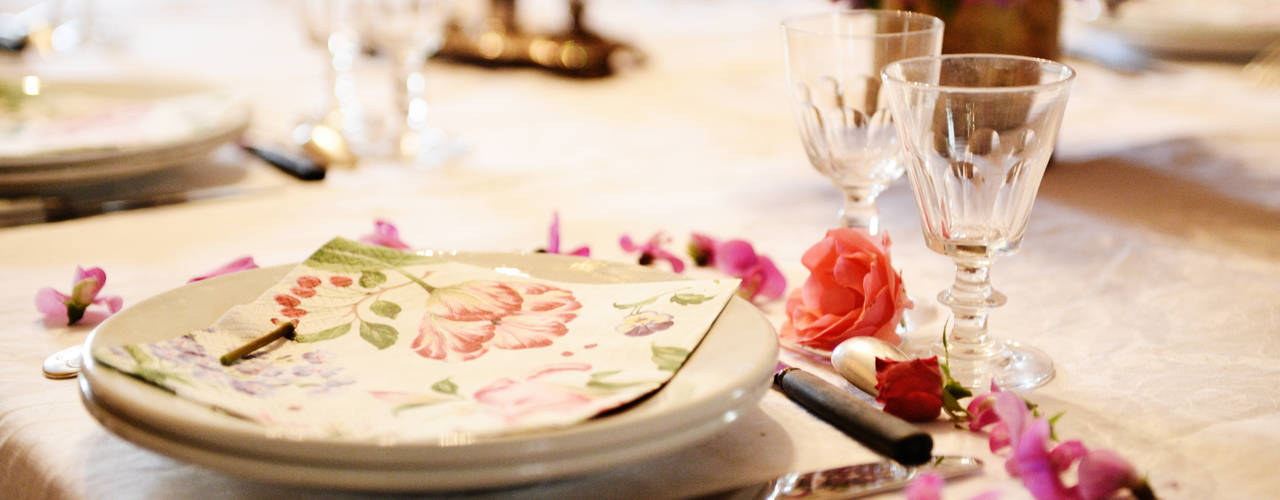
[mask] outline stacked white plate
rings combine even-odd
[[[503,437],[476,439],[456,435],[433,443],[360,442],[318,439],[293,439],[268,434],[259,426],[187,400],[107,367],[86,356],[80,379],[86,409],[110,431],[134,443],[164,455],[242,477],[291,485],[385,491],[441,491],[501,487],[584,474],[671,453],[712,436],[757,404],[769,386],[777,357],[777,341],[771,324],[754,306],[735,296],[693,354],[667,385],[645,400],[572,427]],[[121,311],[100,325],[86,341],[86,353],[99,347],[160,340],[210,325],[231,306],[251,301],[283,276],[292,265],[238,273],[192,284],[157,296]],[[468,264],[519,270],[533,277],[583,283],[676,280],[681,276],[636,266],[548,254],[460,253],[453,257]]]
[[[203,156],[242,134],[249,123],[249,110],[243,100],[205,83],[179,80],[153,79],[105,81],[50,80],[33,77],[0,79],[0,167],[0,191],[39,192],[48,187],[62,187],[109,181],[177,166]]]

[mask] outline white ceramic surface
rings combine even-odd
[[[183,109],[191,123],[190,129],[162,130],[151,136],[123,145],[87,144],[77,147],[30,151],[19,154],[0,154],[0,189],[14,189],[35,190],[42,186],[95,183],[144,174],[176,166],[207,154],[216,148],[236,139],[247,129],[250,116],[248,107],[242,99],[203,82],[161,78],[141,78],[129,80],[101,81],[53,80],[42,83],[45,92],[69,91],[106,97],[144,100],[176,98],[187,96],[207,96],[187,103]]]
[[[112,370],[86,357],[80,382],[86,406],[108,429],[137,444],[174,457],[245,477],[297,485],[386,490],[448,490],[512,485],[584,473],[668,453],[714,434],[759,400],[768,388],[778,352],[774,329],[764,316],[746,301],[734,297],[703,341],[667,386],[634,406],[569,428],[479,440],[460,438],[438,443],[378,443],[331,440],[292,440],[267,435],[254,424],[214,411]],[[86,348],[156,340],[208,325],[232,305],[250,301],[282,276],[291,265],[245,272],[203,281],[161,294],[118,313],[100,325],[86,341]],[[475,253],[453,255],[461,262],[526,273],[539,278],[598,283],[682,279],[677,275],[631,265],[546,254]]]

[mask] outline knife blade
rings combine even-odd
[[[773,387],[778,390],[813,414],[875,452],[908,466],[924,464],[930,460],[933,444],[931,436],[919,428],[864,401],[814,375],[779,362],[774,377]]]
[[[816,471],[788,473],[769,481],[706,495],[700,498],[729,500],[766,499],[773,500],[802,498],[806,500],[840,499],[855,498],[904,488],[917,477],[926,473],[932,473],[948,479],[966,476],[980,472],[983,467],[982,461],[974,457],[956,456],[934,456],[924,466],[906,467],[889,460],[857,464]]]

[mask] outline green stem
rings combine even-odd
[[[434,292],[436,288],[426,283],[421,279],[408,273],[405,271],[395,266],[394,270],[420,286],[429,293]]]

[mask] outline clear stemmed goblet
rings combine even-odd
[[[380,51],[384,51],[391,58],[394,93],[399,112],[390,143],[392,155],[409,160],[419,165],[433,165],[439,163],[456,152],[457,144],[443,131],[432,124],[430,107],[427,96],[426,60],[442,47],[445,28],[453,1],[445,0],[361,0],[362,35]]]
[[[954,320],[947,335],[951,374],[968,388],[981,388],[991,381],[1006,389],[1026,389],[1041,385],[1053,376],[1053,363],[1044,352],[1012,341],[997,342],[988,335],[988,313],[1005,302],[1005,296],[992,288],[988,273],[993,257],[1015,253],[1022,240],[1042,175],[1052,152],[1075,71],[1057,62],[1025,57],[975,54],[917,58],[890,63],[882,72],[899,136],[908,157],[908,176],[915,195],[927,247],[953,259],[957,269],[954,284],[937,298],[952,310]]]
[[[880,70],[886,64],[900,59],[940,54],[943,23],[935,17],[916,13],[880,10],[847,10],[792,18],[782,22],[788,81],[804,147],[811,164],[842,191],[846,199],[840,218],[843,226],[864,228],[874,234],[880,230],[875,198],[895,179],[902,175],[901,151],[881,89]]]

